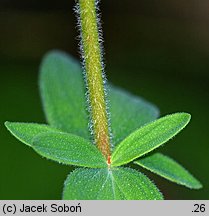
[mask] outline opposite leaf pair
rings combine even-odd
[[[65,183],[63,195],[63,199],[163,199],[162,195],[156,187],[147,177],[135,170],[128,168],[118,167],[128,163],[148,153],[166,142],[186,126],[190,119],[190,115],[185,113],[178,113],[167,116],[154,121],[158,115],[158,111],[154,106],[140,98],[131,95],[110,85],[109,88],[109,107],[111,118],[111,123],[113,136],[112,141],[113,147],[110,167],[107,163],[105,158],[92,142],[88,130],[88,117],[86,112],[84,90],[80,66],[68,56],[59,52],[52,52],[46,56],[42,64],[40,81],[41,93],[43,103],[48,122],[50,126],[30,123],[14,123],[6,122],[6,126],[12,134],[24,143],[30,146],[41,155],[47,158],[66,164],[87,167],[78,169],[70,173]],[[133,162],[170,180],[188,187],[197,189],[201,187],[201,184],[181,166],[171,159],[158,153],[156,153]]]

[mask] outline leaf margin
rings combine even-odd
[[[62,164],[69,165],[85,167],[94,168],[103,168],[108,166],[105,158],[95,145],[94,145],[84,138],[76,135],[63,132],[58,133],[51,132],[47,133],[43,133],[33,138],[33,148],[35,152],[36,152],[43,157]],[[68,158],[67,151],[68,151],[72,154],[70,151],[75,151],[76,148],[80,148],[80,150],[84,147],[87,148],[83,153],[84,153],[80,158],[84,158],[85,153],[89,152],[87,150],[89,147],[89,151],[93,154],[91,155],[93,156],[88,158],[94,159],[94,162],[87,160],[84,159],[83,162],[76,162],[75,158],[73,159],[72,159],[76,154],[76,152],[74,153],[72,158],[69,158],[69,161],[67,161],[66,155]],[[60,146],[60,150],[63,150],[64,154],[66,153],[65,157],[63,157],[63,153],[61,153],[62,151],[58,152],[53,155],[52,153],[54,150],[52,143],[53,143],[52,136],[56,136],[54,138],[59,136],[58,140],[62,141],[64,143],[63,139],[65,139],[67,148],[74,146],[74,149],[61,149],[64,147],[59,144],[53,144],[56,148],[54,149],[58,151]],[[48,141],[51,141],[47,148],[47,143],[45,139],[44,143],[40,144],[40,142],[44,142],[39,140],[45,138],[48,137]],[[72,139],[78,139],[75,141],[79,143],[76,143],[77,147],[75,144],[71,144]],[[62,158],[58,156],[60,154],[61,154]],[[96,160],[95,161],[96,156],[98,160]],[[51,153],[49,153],[50,151],[51,149]],[[78,153],[82,153],[81,151]],[[77,161],[79,160],[78,158]]]
[[[153,153],[151,156],[146,156],[133,162],[135,164],[157,175],[179,185],[181,185],[191,189],[200,189],[204,186],[200,183],[200,181],[195,178],[189,171],[180,164],[170,157],[161,153]],[[143,161],[145,161],[149,157],[149,161],[151,158],[152,157],[156,157],[157,154],[158,159],[157,157],[158,161],[160,156],[161,158],[162,159],[167,161],[162,161],[170,165],[168,166],[176,166],[176,169],[178,169],[178,171],[183,171],[184,173],[184,174],[188,175],[187,177],[192,179],[193,183],[188,181],[189,180],[183,180],[183,177],[181,180],[175,179],[170,176],[164,172],[160,173],[161,172],[154,168],[150,168],[150,166],[146,165],[146,161],[144,164]],[[172,170],[170,169],[169,169],[170,171]],[[174,171],[173,172],[174,174]]]
[[[111,157],[112,161],[112,166],[117,167],[115,166],[120,166],[128,163],[147,154],[148,153],[159,147],[163,144],[167,142],[176,135],[183,129],[184,129],[189,122],[191,118],[191,116],[189,113],[183,112],[176,112],[178,113],[169,114],[158,119],[154,121],[143,126],[136,130],[125,138],[114,150]],[[160,141],[156,146],[156,144],[142,153],[136,155],[131,157],[125,161],[121,159],[120,158],[127,153],[120,155],[121,156],[117,158],[117,154],[119,154],[121,150],[120,149],[125,146],[125,147],[132,144],[126,144],[127,142],[127,140],[135,139],[134,136],[144,130],[144,131],[148,129],[147,128],[154,125],[154,128],[156,128],[156,125],[168,119],[175,117],[179,117],[180,116],[184,116],[185,120],[180,124],[182,124],[180,128],[178,129],[171,135],[163,141]],[[119,161],[119,162],[116,161],[120,160]]]
[[[103,172],[112,172],[112,176],[114,176],[114,169],[116,172],[116,170],[120,173],[121,171],[126,173],[129,176],[133,175],[134,177],[135,178],[141,177],[141,179],[139,178],[139,181],[143,180],[144,181],[142,185],[147,181],[147,187],[150,186],[152,187],[153,191],[151,191],[147,189],[149,195],[143,195],[146,197],[150,196],[150,198],[146,198],[141,197],[141,200],[149,200],[159,199],[159,200],[163,199],[163,195],[162,194],[154,183],[147,177],[142,173],[137,170],[131,168],[123,167],[116,167],[112,169],[103,168],[105,169],[97,169],[79,168],[69,173],[64,183],[64,187],[62,195],[62,199],[67,200],[83,200],[81,199],[88,200],[95,200],[99,197],[92,197],[88,195],[87,197],[81,198],[83,197],[78,197],[79,192],[73,192],[74,194],[73,196],[77,196],[72,198],[73,197],[71,196],[67,194],[66,196],[66,191],[70,191],[68,185],[75,185],[72,182],[68,183],[72,180],[69,178],[73,178],[73,182],[77,178],[73,176],[73,175],[78,173],[79,171],[83,172],[88,171],[86,172],[91,171],[100,170],[100,172],[105,171]],[[111,194],[108,198],[101,198],[101,196],[99,200],[127,200],[127,197],[122,197],[124,196],[117,191],[115,192],[118,194]],[[83,188],[85,187],[85,189],[89,188],[85,179],[86,184],[85,186],[81,183],[83,180],[80,182],[78,182],[82,179],[79,177],[79,181],[76,181],[77,182],[83,186],[80,190],[83,192]],[[133,198],[129,198],[129,200],[140,200],[139,197],[139,193],[135,193],[135,195],[133,195]],[[90,180],[92,180],[98,176],[98,172],[97,174],[93,176]],[[126,186],[126,181],[125,183],[126,187],[128,185],[129,189],[133,188],[132,187],[132,186],[128,184]],[[120,176],[117,180],[120,179],[122,182],[128,179],[125,179],[121,180]],[[137,186],[137,190],[141,190],[138,184]],[[118,187],[116,183],[113,187]],[[134,198],[134,197],[138,196],[138,199]],[[114,196],[114,199],[111,199],[112,196]],[[86,176],[83,174],[82,172],[82,176]],[[85,192],[85,194],[90,194],[86,192]],[[96,179],[97,182],[98,184],[98,179]],[[77,188],[74,186],[73,189]],[[97,194],[98,191],[94,192]],[[101,187],[99,186],[99,188],[103,188]],[[104,196],[106,197],[106,195],[102,195]],[[137,180],[135,179],[132,181]],[[92,182],[89,183],[92,184]],[[135,192],[133,189],[132,192],[134,191]],[[108,173],[106,174],[109,175]]]
[[[34,129],[43,129],[43,130],[47,129],[48,131],[61,132],[61,131],[46,124],[35,123],[21,122],[14,122],[6,121],[4,124],[7,129],[12,135],[14,137],[21,142],[26,145],[30,147],[32,147],[32,141],[33,137],[31,140],[31,144],[25,137],[25,141],[23,137],[25,135],[19,135],[19,131],[21,130],[14,129],[14,126],[23,126],[23,124],[26,128],[27,126],[32,127],[38,127]],[[44,132],[40,132],[39,134],[44,133],[46,133],[46,131],[42,131]],[[33,136],[37,136],[37,134]],[[38,128],[39,127],[41,128]]]

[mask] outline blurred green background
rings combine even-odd
[[[192,114],[192,121],[184,131],[159,150],[173,157],[191,171],[204,185],[203,189],[195,191],[178,186],[152,174],[144,172],[154,180],[164,194],[166,199],[209,199],[209,144],[208,140],[209,106],[209,0],[183,0],[179,1],[173,0],[143,0],[131,1],[125,0],[121,1],[103,0],[101,4],[103,28],[105,41],[105,59],[107,76],[111,82],[147,99],[157,105],[161,111],[161,115],[179,111],[185,111]],[[37,84],[39,66],[42,55],[51,49],[63,49],[79,59],[76,20],[73,11],[74,0],[44,0],[2,0],[0,4],[0,93],[1,102],[0,107],[0,147],[1,151],[0,158],[0,199],[60,199],[64,181],[71,168],[42,158],[33,151],[12,137],[3,125],[6,120],[12,121],[35,122],[45,123],[45,119],[42,108]]]

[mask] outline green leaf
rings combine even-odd
[[[62,52],[54,51],[45,56],[42,63],[41,67],[40,82],[40,89],[42,98],[42,102],[44,107],[46,117],[49,124],[63,131],[78,135],[88,139],[90,137],[88,129],[88,116],[86,112],[85,93],[85,89],[82,76],[80,65],[71,57]]]
[[[115,86],[110,85],[110,89],[109,96],[110,105],[111,125],[113,136],[112,140],[113,144],[117,144],[120,142],[131,133],[145,124],[154,120],[158,117],[159,113],[159,110],[155,106],[141,98],[137,96],[135,96],[122,89],[114,87]]]
[[[189,188],[194,189],[200,189],[202,186],[200,182],[195,178],[184,168],[179,164],[169,157],[159,153],[158,153],[153,154],[153,155],[145,157],[134,162],[134,163],[159,175],[169,180],[178,184],[183,185]]]
[[[115,149],[112,155],[112,166],[119,166],[128,163],[137,158],[155,149],[170,139],[183,129],[188,123],[191,117],[190,114],[184,113],[175,113],[177,114],[168,115],[153,122],[137,130],[131,134],[120,143]]]
[[[94,168],[102,168],[107,167],[107,164],[105,158],[97,148],[87,140],[81,137],[72,134],[64,133],[46,133],[35,137],[33,140],[33,147],[36,152],[45,157],[61,163],[72,165],[82,166]]]
[[[48,125],[33,123],[28,123],[10,122],[5,122],[5,125],[6,127],[11,133],[13,135],[19,140],[29,146],[33,145],[32,144],[32,141],[34,137],[43,133],[50,132],[59,132],[59,130],[53,128],[48,126]]]
[[[163,199],[162,195],[153,183],[145,176],[141,173],[135,170],[128,168],[94,169],[84,169],[80,168],[82,169],[77,169],[70,173],[65,182],[63,194],[63,199],[68,200],[154,200]]]
[[[46,55],[41,65],[40,86],[42,101],[47,119],[49,124],[63,131],[78,135],[90,140],[90,136],[88,128],[88,117],[85,96],[85,89],[80,65],[72,57],[62,52],[54,51]],[[156,119],[158,115],[158,111],[157,108],[144,100],[130,94],[125,91],[110,85],[108,93],[109,103],[109,109],[111,117],[111,126],[113,135],[112,144],[114,145],[118,143],[129,134],[146,123]]]

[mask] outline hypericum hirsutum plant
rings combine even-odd
[[[70,56],[60,51],[52,51],[45,56],[41,64],[39,85],[42,101],[48,124],[9,122],[4,123],[8,129],[18,140],[31,147],[40,155],[63,164],[76,166],[75,170],[69,174],[64,184],[62,199],[97,200],[154,200],[163,199],[163,196],[157,187],[143,174],[137,170],[127,167],[128,163],[133,163],[176,183],[192,189],[198,189],[202,187],[201,183],[197,180],[185,169],[171,158],[160,153],[151,152],[172,138],[186,126],[190,120],[190,114],[181,112],[173,114],[157,119],[159,114],[158,110],[155,106],[141,98],[133,95],[108,83],[105,77],[101,48],[101,30],[98,17],[98,2],[94,0],[78,0],[76,8],[80,30],[83,71],[79,63]]]

